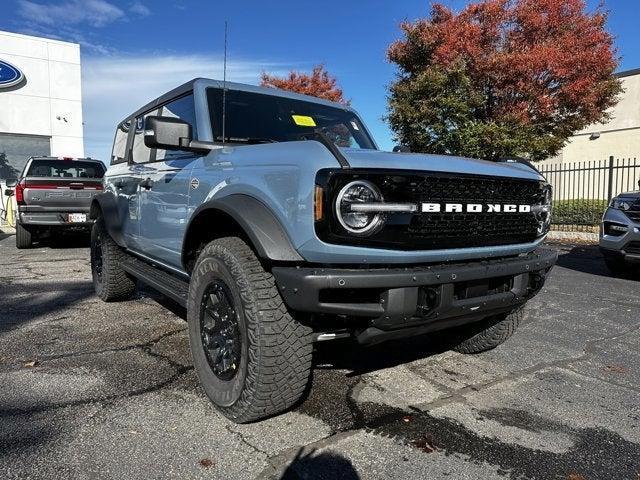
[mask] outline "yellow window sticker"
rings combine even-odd
[[[292,115],[292,119],[293,119],[296,125],[306,127],[316,127],[316,124],[313,118],[309,116],[299,115]]]

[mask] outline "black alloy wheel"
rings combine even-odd
[[[212,371],[220,380],[227,381],[232,379],[240,368],[242,340],[238,319],[238,313],[235,308],[232,295],[228,286],[220,280],[216,280],[207,287],[202,297],[200,312],[200,328],[202,345]]]

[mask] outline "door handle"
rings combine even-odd
[[[151,189],[154,183],[152,179],[150,178],[149,177],[144,180],[143,180],[139,183],[140,187],[146,189],[144,190],[148,190]]]

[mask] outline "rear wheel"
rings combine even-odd
[[[312,351],[312,330],[293,319],[288,312],[270,273],[265,270],[249,246],[239,238],[228,237],[213,241],[204,248],[198,259],[191,278],[188,305],[188,318],[190,342],[195,370],[206,393],[219,410],[228,418],[239,423],[249,422],[277,414],[293,406],[303,394],[310,376]]]
[[[35,237],[34,232],[28,227],[23,226],[20,222],[16,222],[16,247],[19,249],[24,249],[31,248]]]
[[[450,333],[453,345],[453,350],[462,353],[469,354],[480,353],[494,348],[503,343],[510,338],[518,327],[524,316],[524,306],[509,313],[487,318],[483,320],[454,330]]]
[[[99,217],[94,223],[91,234],[91,265],[94,288],[98,297],[107,302],[127,299],[135,292],[136,286],[135,280],[121,268],[121,260],[126,255],[111,237],[105,227],[103,219]]]

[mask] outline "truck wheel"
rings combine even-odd
[[[312,330],[291,317],[279,293],[272,275],[265,270],[251,248],[241,238],[227,237],[212,241],[201,252],[191,277],[187,311],[189,336],[195,370],[207,395],[223,415],[238,423],[245,423],[277,414],[293,406],[301,397],[309,380],[312,356]]]
[[[107,302],[127,299],[136,291],[136,281],[126,273],[120,266],[121,259],[125,254],[113,240],[107,231],[101,216],[95,222],[92,229],[90,249],[91,253],[91,265],[94,288],[98,297]]]
[[[613,275],[624,276],[629,274],[633,271],[631,265],[625,262],[624,258],[606,257],[605,255],[604,260],[607,267]]]
[[[32,231],[18,222],[16,222],[16,249],[24,249],[31,248],[34,240],[35,240],[35,236]]]
[[[524,316],[524,306],[509,313],[485,319],[481,321],[456,330],[453,334],[455,340],[453,350],[466,354],[470,354],[479,353],[493,349],[504,342],[511,337],[519,325]]]

